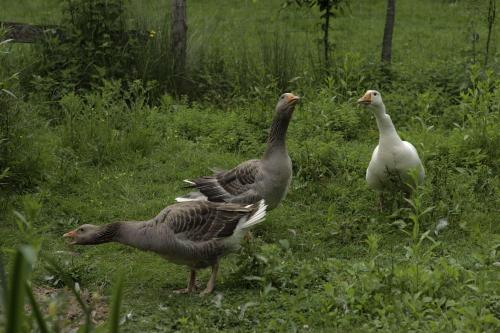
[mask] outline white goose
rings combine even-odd
[[[402,141],[397,132],[390,117],[387,113],[380,92],[373,90],[368,90],[357,102],[370,107],[374,113],[379,131],[379,144],[374,150],[366,174],[366,179],[369,186],[378,191],[385,191],[396,188],[402,188],[407,192],[412,189],[405,185],[411,182],[410,171],[416,169],[418,175],[417,180],[419,184],[423,184],[425,173],[423,166],[416,149],[412,144],[406,141]],[[381,208],[383,198],[381,193],[380,199]]]

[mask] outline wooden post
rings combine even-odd
[[[486,44],[485,55],[484,64],[485,68],[487,66],[491,40],[493,28],[494,27],[496,12],[496,0],[490,0],[489,3],[487,20],[488,24],[488,31]]]
[[[387,0],[387,8],[385,25],[383,38],[382,53],[381,55],[382,63],[387,64],[391,64],[392,52],[392,38],[395,19],[395,0]]]
[[[171,0],[171,22],[170,45],[171,51],[173,58],[173,67],[176,86],[177,90],[182,89],[182,83],[184,76],[186,64],[187,34],[186,0]]]
[[[8,39],[12,39],[12,43],[34,43],[44,38],[51,37],[55,37],[64,42],[66,38],[63,26],[53,25],[33,25],[24,23],[0,21],[0,27],[6,30],[6,34],[0,37],[0,41]],[[131,30],[124,33],[124,35],[113,35],[112,38],[126,38],[133,37],[144,43],[148,41],[149,32],[147,31]]]

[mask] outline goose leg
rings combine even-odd
[[[383,192],[380,192],[379,195],[379,208],[380,212],[383,212],[384,208],[384,197]]]
[[[190,270],[190,276],[188,280],[188,284],[187,288],[177,289],[179,290],[174,290],[174,293],[180,294],[185,293],[190,293],[196,287],[195,282],[196,284],[196,271],[194,270]]]
[[[253,235],[251,231],[247,231],[243,238],[245,240],[243,241],[249,242],[253,239]]]
[[[212,266],[212,272],[206,288],[200,295],[203,296],[212,293],[215,287],[219,264],[218,261],[213,265]]]

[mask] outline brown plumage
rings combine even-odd
[[[100,226],[85,224],[63,235],[73,240],[71,244],[86,245],[92,245],[110,242],[116,242],[128,245],[143,250],[154,252],[175,263],[188,266],[191,270],[188,287],[179,292],[191,292],[194,287],[196,270],[212,266],[212,275],[203,294],[213,292],[218,268],[219,259],[224,255],[239,249],[240,241],[246,230],[264,220],[266,210],[266,206],[263,200],[258,203],[249,205],[229,203],[217,203],[205,201],[194,201],[175,204],[167,207],[151,220],[145,221],[136,221],[116,222]]]
[[[285,93],[279,98],[267,143],[267,148],[262,158],[245,161],[231,170],[219,170],[210,176],[205,176],[192,180],[185,180],[189,187],[194,188],[198,191],[176,199],[179,202],[195,200],[206,200],[215,202],[254,203],[264,198],[270,210],[274,208],[285,198],[292,176],[292,164],[286,146],[286,132],[296,104],[300,98],[290,93]]]

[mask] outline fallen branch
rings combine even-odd
[[[13,22],[0,22],[0,27],[6,31],[6,35],[0,36],[0,41],[10,39],[15,43],[33,43],[39,40],[49,37],[56,37],[63,41],[65,38],[65,34],[61,26],[55,25],[35,25]],[[125,35],[137,38],[139,40],[147,41],[151,32],[145,31],[132,30],[125,33]]]
[[[23,23],[9,22],[0,22],[0,27],[6,30],[6,34],[0,37],[2,41],[3,40],[8,39],[12,39],[12,42],[21,43],[33,43],[40,39],[44,38],[47,36],[55,36],[62,40],[64,39],[64,34],[60,27],[56,25],[32,25]]]

